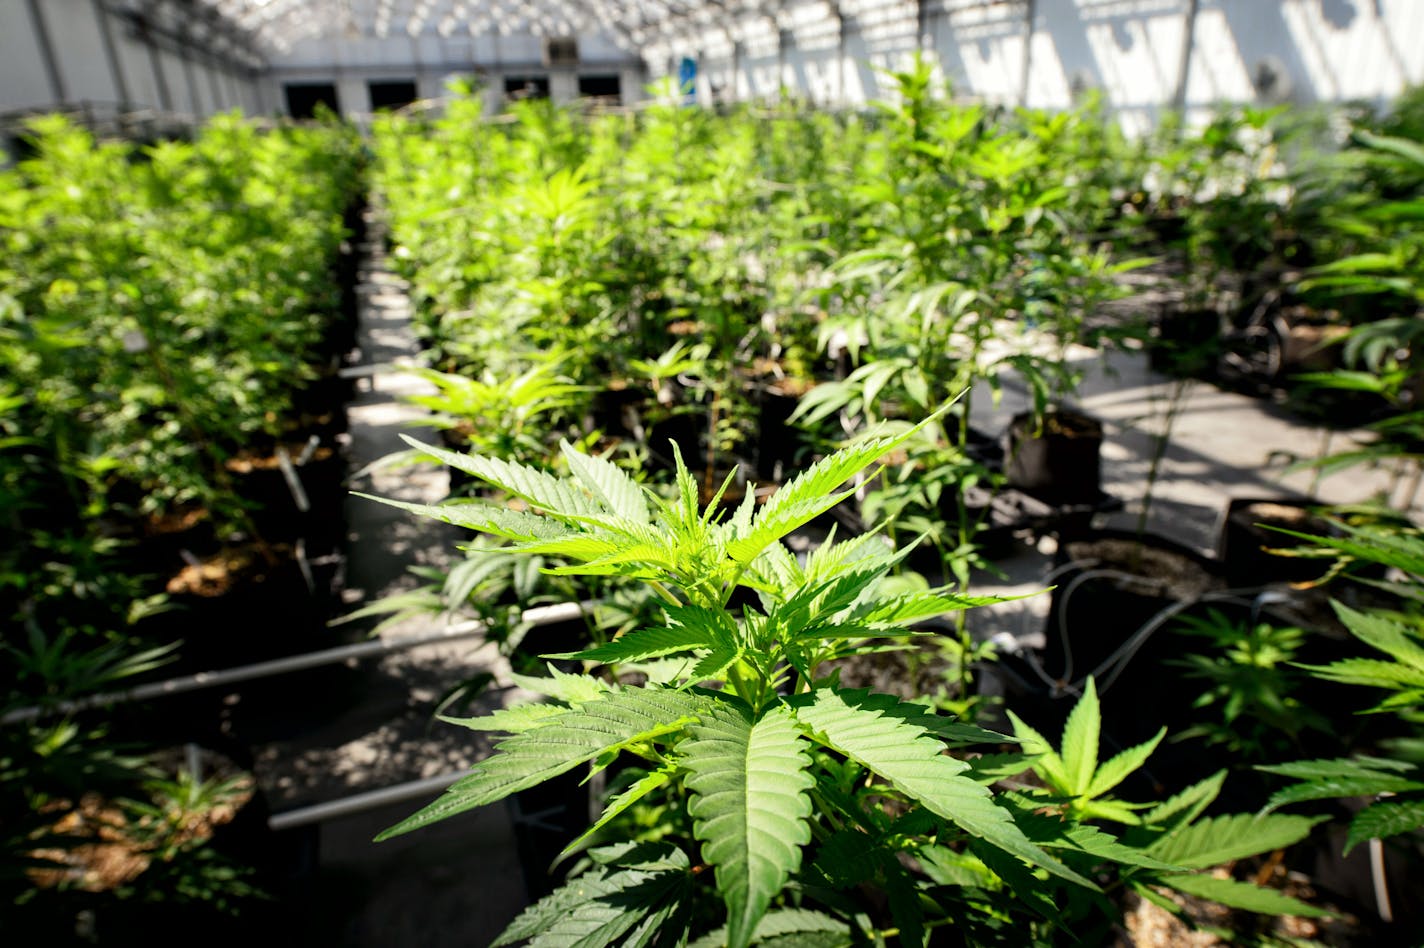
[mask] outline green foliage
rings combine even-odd
[[[965,746],[1008,740],[917,703],[841,686],[823,664],[913,634],[905,624],[989,600],[883,582],[900,557],[869,536],[825,544],[799,563],[780,540],[843,497],[843,482],[917,434],[913,429],[857,441],[802,472],[759,507],[747,501],[726,515],[700,503],[694,476],[679,463],[674,498],[662,498],[610,463],[565,446],[563,476],[513,462],[422,448],[518,502],[518,510],[465,502],[426,507],[390,503],[500,537],[511,551],[566,560],[551,573],[621,577],[649,584],[662,600],[660,621],[562,657],[602,675],[562,673],[520,683],[547,696],[546,702],[452,723],[502,734],[493,753],[438,799],[379,838],[411,832],[580,768],[622,772],[600,819],[565,851],[585,855],[569,882],[521,915],[499,944],[678,944],[698,934],[719,944],[840,944],[897,933],[901,944],[924,944],[938,927],[1006,924],[1028,933],[1103,915],[1099,883],[1108,873],[1118,885],[1210,888],[1227,903],[1257,910],[1310,912],[1310,908],[1247,884],[1214,885],[1189,872],[1296,842],[1316,821],[1284,816],[1199,818],[1221,785],[1218,778],[1144,814],[1106,795],[1144,761],[1160,738],[1098,765],[1096,696],[1091,687],[1070,721],[1061,755],[1016,720],[1024,752],[981,762],[962,756]],[[992,789],[995,779],[1029,767],[1062,780],[1045,798]],[[660,663],[662,676],[637,686],[620,682],[623,663]],[[1133,822],[1136,837],[1117,839],[1085,821],[1101,816]],[[734,615],[727,607],[739,587],[757,598]],[[886,893],[879,907],[860,898],[868,885]],[[1041,808],[1066,802],[1057,818]]]
[[[1404,581],[1380,585],[1402,594],[1402,611],[1358,610],[1339,602],[1331,603],[1348,632],[1385,658],[1345,658],[1323,666],[1305,666],[1313,675],[1328,681],[1383,690],[1386,695],[1372,710],[1375,714],[1395,716],[1412,731],[1417,730],[1424,705],[1424,619],[1419,612],[1421,582],[1424,578],[1424,542],[1414,531],[1343,525],[1341,537],[1311,537],[1320,547],[1366,562],[1388,564],[1398,570]],[[1266,809],[1310,801],[1369,796],[1374,800],[1351,818],[1344,852],[1364,842],[1414,832],[1424,826],[1424,765],[1402,740],[1399,755],[1387,758],[1361,754],[1350,758],[1305,761],[1259,766],[1260,770],[1297,781],[1275,792]]]
[[[1262,622],[1234,621],[1212,608],[1203,616],[1180,617],[1174,631],[1207,643],[1173,664],[1185,669],[1186,675],[1206,684],[1192,707],[1214,713],[1215,717],[1204,718],[1174,739],[1201,737],[1209,744],[1222,744],[1233,752],[1255,759],[1278,759],[1298,750],[1304,736],[1331,734],[1330,724],[1319,711],[1303,703],[1296,694],[1306,675],[1292,664],[1307,637],[1305,630]]]
[[[1090,676],[1083,695],[1068,718],[1063,732],[1061,751],[1055,751],[1047,741],[1010,710],[1009,716],[1024,752],[1036,756],[1030,766],[1054,794],[1067,799],[1067,811],[1076,819],[1108,819],[1122,823],[1134,824],[1139,822],[1133,811],[1144,806],[1111,799],[1106,795],[1145,762],[1165,735],[1165,728],[1147,742],[1127,749],[1100,765],[1098,759],[1101,720],[1095,682]]]

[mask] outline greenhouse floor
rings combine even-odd
[[[493,806],[429,831],[374,845],[372,838],[438,795],[433,789],[421,798],[392,803],[285,832],[303,864],[295,892],[308,901],[299,921],[318,944],[337,946],[488,945],[527,901],[509,813]],[[284,733],[258,750],[255,770],[273,812],[281,813],[411,781],[467,770],[489,747],[478,735],[435,722],[433,715],[447,688],[465,678],[486,671],[508,686],[508,669],[494,649],[470,638],[391,653],[339,672],[336,685],[321,692],[324,711],[312,699],[301,706],[315,721],[296,734]],[[439,466],[371,467],[379,460],[406,447],[398,435],[429,436],[411,426],[424,412],[400,401],[426,384],[398,372],[417,355],[405,287],[384,267],[384,241],[374,219],[360,274],[359,366],[375,369],[359,382],[349,410],[350,489],[415,502],[438,502],[448,493],[448,477]],[[456,532],[445,526],[354,495],[346,501],[348,539],[344,602],[349,610],[416,586],[408,567],[441,564],[454,552]],[[386,640],[430,632],[430,619],[405,620],[380,630]],[[375,625],[375,620],[352,624],[348,639],[359,640]],[[498,688],[483,700],[486,711],[501,699]]]
[[[1085,349],[1072,353],[1087,375],[1077,404],[1104,422],[1103,487],[1122,507],[1099,517],[1106,525],[1136,528],[1149,477],[1154,439],[1176,397],[1170,445],[1158,465],[1147,528],[1207,553],[1228,499],[1311,491],[1311,473],[1285,470],[1295,458],[1346,444],[1347,433],[1328,434],[1292,419],[1262,400],[1225,392],[1203,383],[1177,383],[1149,371],[1144,354],[1125,350],[1106,355]],[[391,842],[372,844],[371,838],[437,795],[430,793],[286,832],[305,863],[299,884],[304,930],[330,946],[486,945],[527,902],[509,809],[489,807]],[[310,699],[301,708],[316,720],[297,733],[277,733],[257,751],[256,773],[273,811],[280,813],[397,784],[467,770],[489,747],[482,737],[432,720],[445,689],[476,674],[489,673],[497,684],[480,699],[490,708],[511,695],[509,669],[494,650],[472,638],[390,653],[378,661],[341,670],[334,691],[323,691],[323,711]],[[441,468],[370,465],[405,446],[398,439],[421,414],[399,400],[421,384],[397,372],[416,357],[408,300],[400,282],[384,267],[382,234],[373,225],[362,274],[359,365],[379,368],[362,381],[350,411],[351,488],[418,502],[439,502],[449,485]],[[447,562],[457,538],[450,528],[353,496],[347,506],[349,539],[345,602],[351,609],[414,586],[409,566]],[[975,582],[975,593],[1021,594],[1044,589],[1052,562],[1052,537],[1020,536],[1011,555],[995,563],[1002,575],[982,574]],[[1049,597],[1035,596],[970,613],[975,634],[1039,645]],[[1331,502],[1360,502],[1389,486],[1387,472],[1358,470],[1320,480],[1313,494]],[[996,435],[1027,402],[1024,389],[1005,377],[1001,401],[994,405],[987,391],[975,393],[974,427]],[[388,640],[428,632],[432,622],[421,618],[381,630]]]

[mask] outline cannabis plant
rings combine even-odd
[[[436,801],[378,837],[406,834],[578,769],[611,772],[621,790],[565,855],[584,854],[574,879],[519,916],[496,944],[592,945],[765,944],[845,945],[896,938],[900,944],[924,944],[936,928],[975,942],[991,930],[1020,945],[1029,932],[1053,930],[1057,894],[1071,889],[1101,907],[1091,872],[1102,860],[1123,860],[1149,871],[1178,873],[1246,852],[1241,841],[1222,847],[1212,827],[1193,829],[1182,860],[1121,849],[1109,834],[1036,814],[1037,803],[990,790],[998,775],[1025,770],[1027,755],[994,756],[982,768],[952,752],[973,744],[1011,742],[917,703],[841,685],[826,663],[913,635],[917,621],[988,601],[938,589],[889,595],[879,582],[902,556],[873,534],[826,544],[799,561],[780,540],[848,496],[845,481],[915,434],[911,431],[863,438],[804,470],[759,507],[750,498],[723,518],[717,500],[701,506],[697,481],[677,455],[675,496],[661,499],[608,461],[564,447],[565,478],[505,460],[416,447],[503,492],[512,502],[396,506],[506,540],[510,550],[567,561],[554,574],[621,577],[647,584],[663,600],[661,621],[591,648],[549,657],[584,663],[584,675],[558,671],[523,683],[548,699],[453,723],[503,735],[494,752]],[[1184,828],[1211,798],[1203,792],[1170,810],[1146,845],[1165,848],[1169,825]],[[1308,818],[1278,817],[1268,824],[1282,845],[1309,828]],[[625,682],[618,670],[637,664],[643,684]]]
[[[1378,653],[1373,657],[1353,657],[1306,669],[1326,681],[1380,689],[1385,696],[1369,711],[1398,719],[1403,735],[1385,743],[1381,754],[1360,754],[1347,758],[1307,760],[1258,768],[1295,781],[1272,796],[1268,809],[1306,802],[1354,797],[1372,797],[1370,804],[1352,815],[1344,853],[1365,842],[1418,833],[1424,826],[1424,749],[1418,736],[1424,719],[1424,598],[1424,541],[1417,533],[1377,526],[1364,527],[1340,524],[1342,536],[1310,538],[1320,546],[1356,560],[1392,566],[1404,580],[1380,584],[1399,596],[1400,609],[1356,609],[1339,602],[1331,603],[1339,619],[1352,635]]]

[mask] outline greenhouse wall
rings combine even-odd
[[[686,59],[697,63],[697,97],[702,101],[776,97],[781,89],[819,104],[859,105],[890,93],[883,70],[900,68],[919,50],[932,59],[958,95],[995,104],[1061,108],[1096,89],[1129,127],[1150,124],[1162,108],[1177,106],[1203,111],[1224,100],[1298,103],[1361,101],[1382,105],[1407,85],[1424,82],[1424,4],[1407,0],[951,0],[924,3],[853,0],[839,4],[818,0],[788,5],[776,28],[766,19],[719,24],[645,50],[654,76],[676,76]]]
[[[151,23],[141,28],[134,20],[115,15],[106,4],[92,0],[10,0],[0,11],[0,61],[5,63],[5,82],[0,84],[0,113],[47,110],[59,107],[82,110],[98,115],[151,110],[196,118],[235,108],[250,112],[262,111],[265,105],[250,66],[237,64],[205,47],[180,24]]]
[[[646,80],[641,58],[604,35],[588,34],[578,37],[577,65],[549,65],[545,57],[545,41],[534,34],[492,35],[456,36],[323,37],[300,41],[275,59],[267,80],[268,94],[280,105],[286,87],[293,84],[330,83],[336,87],[341,113],[351,118],[368,114],[378,105],[371,96],[371,83],[398,79],[413,82],[419,99],[434,99],[443,95],[450,78],[474,77],[484,89],[488,111],[498,111],[513,93],[506,91],[506,85],[548,84],[538,90],[559,103],[579,98],[581,78],[617,76],[621,102],[628,103],[639,99]]]

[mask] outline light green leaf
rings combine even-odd
[[[1357,845],[1373,838],[1383,839],[1424,827],[1424,800],[1413,799],[1409,800],[1385,800],[1374,803],[1356,815],[1350,825],[1344,851],[1345,856]]]
[[[1424,646],[1403,626],[1378,613],[1367,613],[1355,610],[1333,599],[1331,605],[1343,624],[1356,636],[1366,643],[1415,669],[1424,670]]]
[[[897,435],[866,437],[819,461],[784,485],[764,504],[749,534],[728,542],[727,552],[733,561],[742,565],[751,563],[766,546],[830,509],[850,494],[849,490],[835,494],[835,489],[856,474],[942,416],[953,403],[949,402],[915,426]]]
[[[1097,766],[1101,717],[1094,679],[1089,676],[1084,693],[1074,707],[1065,724],[1060,754],[1068,783],[1059,789],[1072,796],[1081,797],[1087,793]]]
[[[1100,796],[1117,786],[1124,779],[1139,768],[1154,751],[1166,734],[1164,726],[1149,740],[1133,747],[1125,749],[1098,768],[1087,791],[1089,797]]]
[[[1326,917],[1329,913],[1278,891],[1231,879],[1221,879],[1202,874],[1190,873],[1186,874],[1166,874],[1157,878],[1161,883],[1184,893],[1235,908],[1267,915],[1309,917]]]
[[[773,706],[755,723],[731,704],[722,704],[688,729],[690,736],[677,746],[688,775],[685,784],[693,796],[687,808],[694,819],[694,835],[703,842],[703,859],[715,868],[717,888],[728,908],[728,948],[741,948],[749,943],[770,902],[800,865],[802,847],[810,841],[809,754],[790,714],[781,706]]]
[[[1326,818],[1279,815],[1232,814],[1205,819],[1168,834],[1147,847],[1149,854],[1166,862],[1192,869],[1207,868],[1231,861],[1290,846],[1306,837],[1313,826]]]
[[[487,715],[465,718],[439,716],[444,722],[481,732],[493,732],[520,733],[540,726],[551,718],[565,713],[568,709],[560,705],[531,703],[496,710]]]
[[[624,470],[603,458],[593,457],[578,451],[565,441],[560,444],[561,452],[572,473],[587,488],[613,513],[622,519],[644,525],[650,521],[650,514],[643,488],[633,481]]]
[[[582,849],[603,827],[649,794],[669,784],[676,768],[671,763],[660,769],[650,771],[622,792],[609,800],[598,820],[565,847],[556,861],[561,861],[569,855]]]
[[[1167,829],[1192,822],[1218,797],[1226,776],[1226,770],[1220,771],[1188,787],[1142,815],[1142,822],[1150,827]]]
[[[610,664],[642,661],[696,649],[711,648],[717,643],[711,629],[687,626],[646,628],[626,634],[606,644],[587,650],[550,657]]]
[[[866,690],[839,690],[821,689],[795,704],[795,714],[818,741],[860,763],[939,816],[1012,855],[1070,881],[1095,889],[1092,883],[1052,858],[1023,835],[1006,810],[994,804],[989,790],[966,775],[968,764],[943,754],[943,746],[919,722],[926,709],[917,705],[904,705],[892,696],[871,694]]]
[[[600,864],[586,871],[520,914],[490,947],[500,948],[527,940],[528,948],[601,948],[612,945],[651,915],[665,915],[687,896],[693,878],[687,856],[668,844],[645,844],[626,853],[634,865]]]
[[[691,693],[640,689],[610,693],[502,741],[489,757],[475,765],[471,774],[453,784],[444,795],[417,813],[377,836],[377,842],[418,829],[451,816],[503,799],[510,794],[536,785],[582,764],[636,742],[648,740],[684,729],[708,703]]]
[[[1424,670],[1395,662],[1369,659],[1345,659],[1326,666],[1301,665],[1320,678],[1341,683],[1390,688],[1408,687],[1413,688],[1424,687]]]
[[[1007,714],[1024,753],[1035,757],[1030,766],[1053,788],[1066,794],[1070,782],[1064,763],[1050,743],[1037,731],[1021,719],[1011,710]]]
[[[436,447],[403,435],[403,439],[412,447],[454,468],[486,482],[524,500],[531,505],[561,519],[595,523],[607,519],[598,503],[565,480],[527,465],[495,458],[460,454]]]

